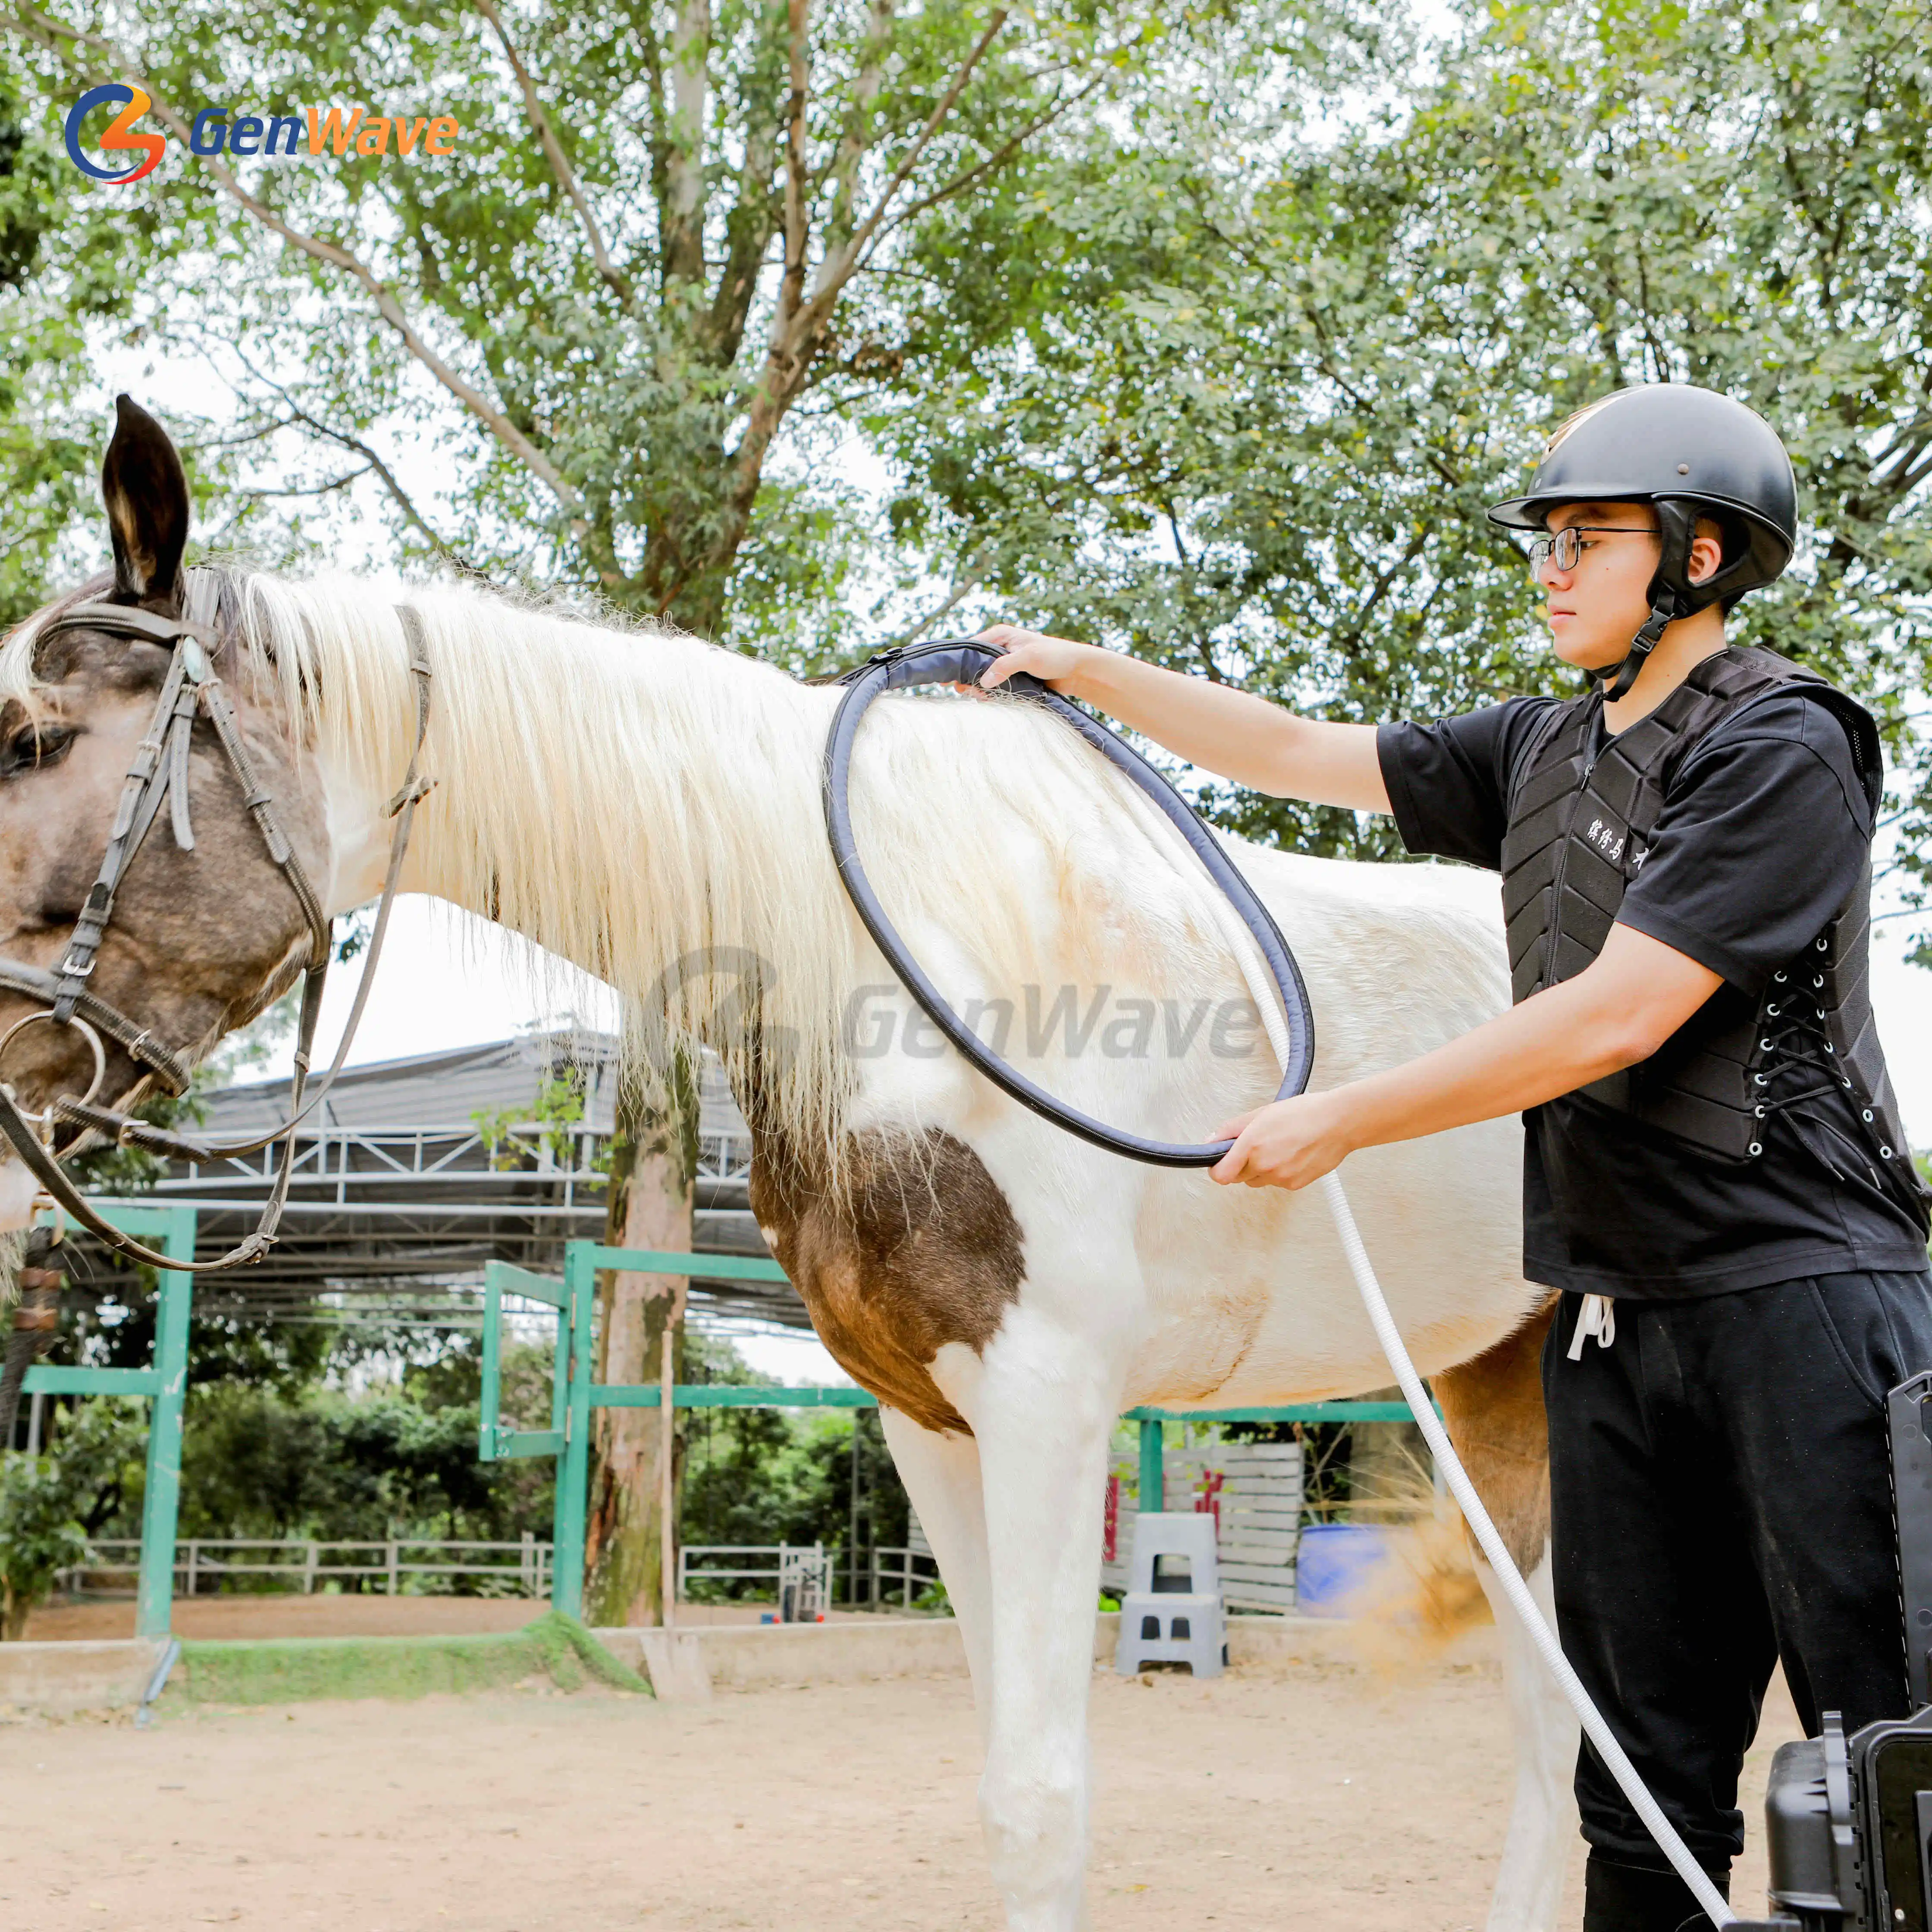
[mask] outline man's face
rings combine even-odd
[[[1567,526],[1576,526],[1582,553],[1574,569],[1560,569],[1552,558],[1536,573],[1546,596],[1546,614],[1557,656],[1573,665],[1588,670],[1607,669],[1628,654],[1632,639],[1649,615],[1648,586],[1658,566],[1658,542],[1654,513],[1647,505],[1613,502],[1582,502],[1556,506],[1547,514],[1547,528],[1552,535]]]

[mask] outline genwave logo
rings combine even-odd
[[[222,156],[290,160],[318,158],[447,157],[453,154],[461,124],[453,115],[387,117],[370,115],[365,108],[312,107],[287,115],[238,114],[227,106],[203,106],[194,115],[186,144],[191,154],[204,158]],[[75,101],[66,116],[64,135],[68,157],[92,180],[118,185],[136,182],[152,172],[166,154],[167,138],[163,133],[134,132],[133,124],[153,106],[152,97],[130,83],[110,82],[88,89]],[[121,110],[98,138],[98,146],[105,154],[137,153],[146,158],[124,169],[103,165],[82,149],[80,132],[87,116],[103,106]]]
[[[74,165],[92,179],[122,185],[138,181],[153,171],[165,154],[165,137],[159,134],[134,132],[133,124],[152,106],[152,98],[143,91],[126,83],[112,82],[92,88],[80,97],[65,118],[64,136],[68,154]],[[99,137],[98,147],[109,153],[139,152],[146,155],[145,160],[125,169],[105,168],[86,155],[80,146],[80,128],[87,114],[103,106],[116,106],[122,110]]]

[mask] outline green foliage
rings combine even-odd
[[[1901,0],[1611,1],[1562,8],[1535,3],[1462,6],[1431,76],[1387,70],[1387,107],[1312,134],[1273,100],[1217,86],[1167,94],[1130,128],[1106,128],[1025,196],[933,212],[920,243],[934,272],[932,327],[961,345],[943,380],[906,385],[868,419],[906,478],[891,520],[940,581],[976,580],[976,605],[1117,644],[1178,669],[1232,680],[1330,717],[1371,720],[1462,709],[1555,682],[1520,554],[1481,512],[1513,489],[1549,428],[1576,404],[1623,385],[1669,377],[1722,388],[1770,415],[1793,450],[1807,529],[1797,566],[1776,592],[1745,601],[1738,626],[1870,694],[1889,725],[1916,854],[1928,828],[1927,759],[1906,716],[1925,682],[1932,552],[1924,493],[1932,459],[1926,385],[1932,246],[1922,219],[1932,131],[1919,14]],[[1210,788],[1208,802],[1234,829],[1318,851],[1390,854],[1388,824]],[[1008,225],[1004,260],[1029,265],[1030,300],[1012,302],[938,271],[986,248],[995,222]]]
[[[190,1390],[185,1428],[182,1522],[184,1535],[383,1540],[392,1534],[494,1540],[514,1540],[526,1529],[548,1534],[551,1482],[549,1466],[479,1463],[476,1453],[478,1412],[474,1402],[430,1408],[404,1390],[384,1389],[354,1398],[334,1390],[307,1389],[292,1396],[256,1386],[218,1384]]]
[[[547,1074],[541,1082],[533,1102],[524,1106],[475,1111],[470,1115],[494,1169],[508,1171],[530,1165],[538,1153],[553,1166],[574,1167],[580,1152],[577,1136],[572,1132],[585,1118],[584,1076],[581,1069],[566,1065],[561,1072]],[[531,1125],[537,1126],[536,1148],[512,1136],[512,1129]],[[611,1157],[608,1148],[591,1158],[591,1166],[608,1173]]]
[[[904,1547],[908,1535],[909,1506],[874,1413],[862,1410],[790,1411],[732,1408],[693,1409],[686,1422],[680,1518],[680,1539],[686,1544],[823,1544],[843,1550],[851,1540],[854,1431],[857,1431],[860,1546]],[[730,1346],[716,1338],[692,1334],[687,1337],[687,1371],[698,1379],[746,1385],[760,1381]],[[696,1600],[768,1593],[768,1586],[748,1582],[694,1586]]]
[[[12,48],[0,44],[0,628],[12,626],[43,600],[50,580],[96,562],[98,544],[76,546],[76,526],[98,513],[98,430],[84,392],[92,374],[88,330],[124,325],[138,248],[136,236],[68,164],[58,121],[46,113],[32,77]]]
[[[0,1639],[13,1641],[23,1636],[28,1612],[50,1593],[56,1573],[79,1560],[85,1555],[86,1532],[75,1517],[72,1495],[57,1464],[50,1457],[0,1454]]]
[[[739,553],[748,543],[746,608],[790,630],[841,589],[842,568],[794,546],[838,515],[837,488],[766,464],[786,416],[842,392],[916,373],[921,346],[898,322],[929,272],[910,244],[925,208],[976,202],[1047,149],[1063,122],[1119,110],[1148,73],[1183,68],[1197,46],[1270,38],[1275,7],[1174,10],[1142,0],[1102,9],[1062,0],[1002,16],[980,4],[904,9],[840,0],[796,16],[772,0],[726,0],[711,8],[598,0],[561,9],[538,0],[485,14],[337,0],[286,15],[220,0],[131,0],[115,23],[160,116],[178,136],[196,104],[220,100],[260,113],[357,102],[388,113],[455,112],[464,134],[450,157],[238,168],[267,223],[226,190],[218,166],[180,155],[118,200],[143,245],[141,309],[180,347],[201,349],[244,390],[240,428],[195,437],[201,476],[222,490],[220,536],[291,558],[326,554],[324,509],[334,487],[365,474],[385,485],[399,551],[511,577],[578,584],[620,604],[720,633]],[[10,49],[50,112],[96,77],[108,50],[82,10],[58,7],[10,24]],[[448,462],[446,505],[416,505],[378,460],[375,443],[396,416],[424,414],[422,377],[460,404],[460,428],[440,430]],[[296,474],[259,473],[292,446]],[[1300,29],[1273,43],[1290,53],[1314,38]]]

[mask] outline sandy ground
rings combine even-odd
[[[331,1636],[420,1636],[514,1630],[543,1612],[544,1604],[530,1600],[320,1594],[177,1598],[171,1623],[175,1635],[191,1640]],[[134,1634],[134,1606],[131,1599],[53,1603],[31,1612],[26,1636],[30,1640],[130,1638]],[[764,1606],[747,1605],[680,1606],[680,1621],[688,1624],[758,1624]],[[863,1620],[868,1612],[834,1610],[828,1621]]]
[[[602,1932],[620,1928],[998,1932],[974,1813],[978,1741],[964,1680],[910,1678],[865,1685],[741,1694],[695,1706],[532,1690],[486,1697],[178,1714],[144,1732],[123,1721],[38,1722],[0,1730],[6,1768],[0,1922],[10,1932],[168,1932],[212,1924],[339,1932]],[[1501,1685],[1489,1669],[1443,1671],[1397,1686],[1335,1666],[1196,1683],[1184,1676],[1095,1678],[1094,1918],[1111,1932],[1171,1932],[1202,1924],[1275,1932],[1473,1932],[1480,1924],[1504,1817],[1509,1766]],[[1746,1817],[1758,1820],[1771,1749],[1797,1728],[1780,1685],[1747,1772]],[[1755,1845],[1737,1876],[1740,1904],[1762,1900],[1762,1856]]]

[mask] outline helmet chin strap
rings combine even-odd
[[[1676,593],[1666,590],[1653,605],[1648,619],[1634,638],[1628,654],[1615,666],[1588,674],[1599,686],[1606,703],[1618,701],[1629,693],[1665,630],[1678,614]]]

